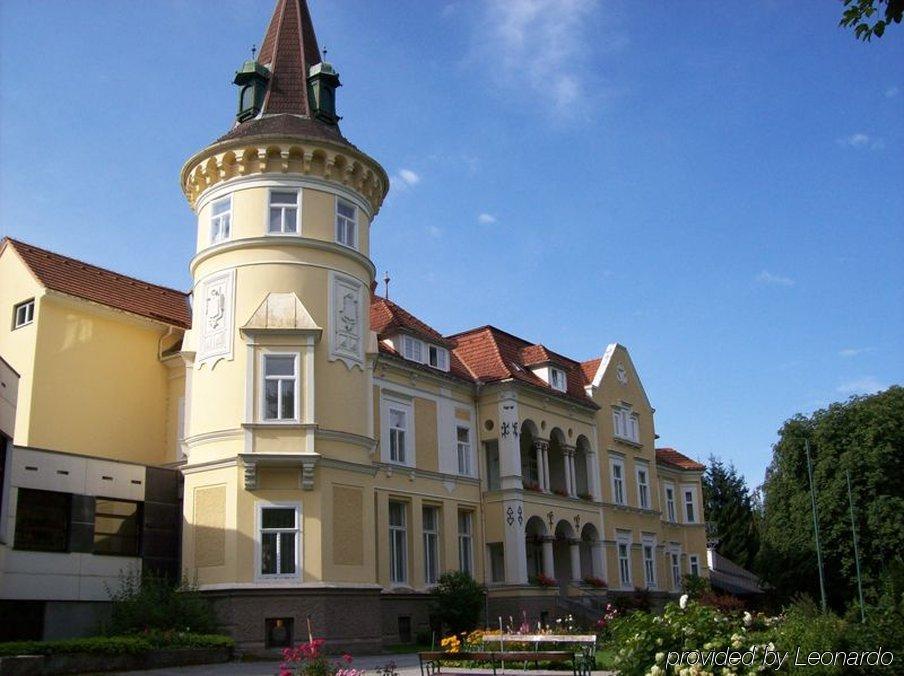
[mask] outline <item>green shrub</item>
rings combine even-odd
[[[484,588],[465,572],[452,571],[444,574],[439,578],[438,583],[432,594],[433,598],[433,606],[431,611],[435,616],[450,633],[457,634],[470,631],[477,627],[480,619],[481,610],[484,606]]]
[[[194,585],[184,578],[181,585],[175,585],[167,578],[149,574],[143,575],[133,573],[121,577],[120,589],[111,593],[112,607],[109,623],[104,628],[106,633],[112,635],[131,634],[148,630],[175,630],[188,633],[211,634],[218,632],[218,623],[210,602],[201,596]]]
[[[231,648],[235,643],[228,636],[195,634],[175,632],[149,632],[141,635],[121,636],[108,636],[70,639],[55,641],[25,641],[0,643],[0,656],[7,656],[28,654],[35,655],[67,654],[76,653],[103,654],[136,654],[163,648]]]
[[[789,652],[788,668],[791,673],[804,673],[815,676],[840,673],[840,669],[833,666],[794,666],[795,655],[799,649],[801,655],[806,655],[812,652],[836,652],[842,650],[842,640],[845,629],[845,622],[830,612],[823,613],[810,597],[801,597],[785,610],[780,621],[775,623],[771,629],[762,633],[763,639],[773,642],[777,650]]]

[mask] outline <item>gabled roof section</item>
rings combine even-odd
[[[322,330],[316,323],[306,308],[294,292],[270,292],[262,302],[242,329],[246,331],[290,331],[321,332]]]
[[[579,363],[550,351],[541,345],[537,345],[489,325],[448,337],[456,344],[453,352],[477,379],[484,382],[515,380],[540,389],[550,395],[570,400],[585,406],[599,408],[587,395],[584,388],[588,384]],[[530,365],[553,361],[566,371],[568,391],[564,393],[554,389],[530,370]]]
[[[659,462],[682,470],[691,471],[702,471],[706,469],[705,465],[697,462],[676,450],[669,447],[655,449],[657,462]]]
[[[57,254],[11,238],[5,238],[0,246],[0,252],[8,246],[18,254],[40,283],[49,289],[173,326],[186,329],[191,327],[191,312],[188,293],[153,284],[78,260]]]
[[[446,347],[452,347],[452,344],[437,331],[400,306],[386,298],[371,296],[370,319],[371,330],[375,331],[380,338],[387,337],[398,332],[408,332],[435,344]]]

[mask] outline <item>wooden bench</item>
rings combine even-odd
[[[533,663],[536,670],[541,662],[571,663],[573,676],[589,676],[595,665],[596,636],[592,635],[550,635],[546,634],[526,635],[506,634],[508,635],[484,635],[482,644],[499,644],[499,651],[484,650],[463,652],[419,652],[420,667],[422,676],[433,676],[437,674],[464,673],[468,672],[451,672],[442,670],[442,662],[472,662],[489,664],[495,676],[498,665],[504,669],[506,662],[513,665],[521,663],[525,669],[529,663]],[[523,650],[505,650],[505,644],[531,645],[533,649]],[[552,649],[541,649],[542,644],[556,646]],[[560,646],[573,646],[572,650],[556,649]]]

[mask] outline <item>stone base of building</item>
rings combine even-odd
[[[431,594],[420,592],[409,592],[389,591],[381,594],[381,614],[382,640],[385,645],[412,643],[421,643],[429,646],[434,640],[437,648],[441,639],[441,629],[431,615],[432,599]]]
[[[381,604],[381,591],[378,587],[358,588],[334,588],[251,587],[203,591],[211,601],[224,630],[236,641],[237,653],[254,655],[278,656],[283,648],[308,641],[308,621],[314,637],[327,639],[324,651],[332,653],[344,653],[361,654],[379,652],[383,644]]]
[[[541,588],[534,586],[508,586],[488,590],[486,614],[488,625],[497,629],[500,619],[506,628],[512,625],[518,627],[525,621],[535,628],[537,624],[548,625],[561,615],[568,614],[560,608],[557,599],[559,592],[558,588]]]
[[[54,640],[93,636],[98,634],[103,624],[109,620],[112,603],[96,601],[68,601],[20,600],[0,600],[0,641],[45,640]]]

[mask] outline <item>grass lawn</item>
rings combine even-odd
[[[614,660],[615,654],[615,650],[598,650],[596,653],[596,668],[600,670],[615,670]]]

